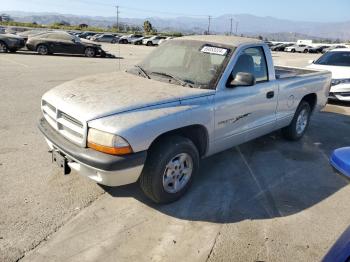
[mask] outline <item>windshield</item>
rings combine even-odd
[[[233,50],[228,47],[217,45],[210,45],[200,41],[194,41],[174,40],[165,43],[154,51],[142,62],[137,67],[134,72],[141,68],[144,72],[141,74],[143,75],[147,74],[149,78],[156,78],[160,80],[164,80],[174,84],[185,85],[182,83],[187,83],[189,87],[194,87],[210,89],[215,88],[214,84],[231,55]]]
[[[318,59],[315,63],[316,64],[324,65],[339,66],[350,66],[350,52],[344,52],[338,51],[340,52],[330,52],[326,53]]]

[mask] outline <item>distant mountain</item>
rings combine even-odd
[[[269,17],[262,17],[246,14],[227,14],[213,18],[211,24],[211,33],[228,33],[230,30],[230,19],[233,18],[233,33],[235,33],[237,24],[238,33],[248,35],[274,35],[281,38],[285,37],[290,38],[300,35],[313,38],[325,38],[345,40],[350,40],[350,21],[333,23],[310,22],[294,21]],[[36,22],[40,24],[50,24],[55,22],[66,21],[72,24],[78,24],[85,23],[92,26],[107,27],[116,23],[116,17],[86,16],[82,16],[53,13],[35,13],[15,11],[0,11],[0,13],[7,13],[17,21],[22,22]],[[145,19],[150,20],[154,27],[161,31],[179,31],[185,33],[202,33],[207,30],[208,24],[208,19],[204,18],[181,17],[171,18],[161,18],[155,16],[142,19],[134,18],[121,18],[120,21],[128,24],[141,26]],[[280,41],[287,39],[279,39]]]

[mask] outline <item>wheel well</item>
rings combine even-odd
[[[1,40],[0,41],[0,42],[4,44],[8,50],[8,46],[6,42]]]
[[[200,156],[204,156],[207,150],[208,144],[208,134],[207,130],[204,126],[200,125],[190,125],[192,126],[188,126],[170,131],[163,134],[157,137],[152,143],[150,147],[151,149],[153,145],[154,145],[167,137],[172,136],[180,136],[185,137],[189,139],[193,142],[196,147],[198,151]]]
[[[44,43],[38,43],[35,48],[35,50],[37,50],[39,46],[45,46],[49,49],[48,45]]]
[[[305,102],[309,103],[310,106],[312,111],[313,111],[316,105],[317,101],[317,95],[314,93],[310,94],[309,94],[303,97],[302,101],[307,101]]]

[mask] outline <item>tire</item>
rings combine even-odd
[[[7,53],[8,52],[8,48],[6,44],[4,42],[0,41],[0,53]]]
[[[17,51],[17,49],[9,49],[9,52],[14,53],[18,52]]]
[[[306,50],[305,48],[304,53],[308,53],[309,52],[307,48]]]
[[[116,40],[112,40],[111,42],[112,44],[116,44],[118,42]]]
[[[294,49],[292,49],[291,52],[294,53],[297,51]]]
[[[95,57],[96,53],[95,49],[91,47],[87,47],[85,50],[85,56],[88,57]]]
[[[290,125],[282,129],[282,133],[283,135],[287,140],[296,141],[300,140],[304,135],[309,125],[312,111],[309,103],[305,101],[301,101],[297,109],[293,119]]]
[[[121,44],[128,44],[128,41],[126,39],[122,39],[124,40],[121,40]]]
[[[43,44],[41,44],[37,46],[36,51],[39,53],[37,54],[43,55],[47,55],[49,54],[49,50],[47,46]]]
[[[149,46],[153,46],[153,44],[150,40],[149,43],[148,41],[146,45]]]
[[[184,195],[189,188],[195,175],[198,171],[199,167],[199,153],[192,141],[184,137],[176,136],[170,136],[156,143],[151,149],[139,181],[141,188],[147,197],[149,197],[154,203],[163,204],[174,202]],[[186,169],[187,173],[181,173]]]

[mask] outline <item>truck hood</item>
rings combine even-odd
[[[173,102],[181,103],[181,100],[210,95],[214,94],[215,90],[191,88],[167,83],[141,77],[125,72],[117,72],[115,73],[101,74],[82,78],[65,83],[52,89],[43,95],[43,99],[61,111],[73,117],[82,121],[88,121],[111,115],[152,106]]]

